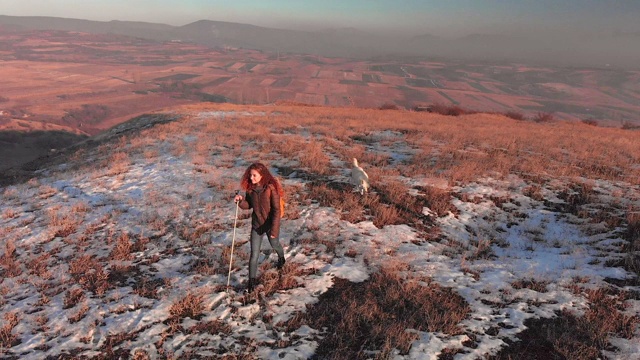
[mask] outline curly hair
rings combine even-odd
[[[266,186],[273,185],[276,190],[280,196],[284,195],[283,189],[280,183],[269,171],[267,167],[263,164],[258,162],[250,165],[246,170],[242,177],[241,182],[241,186],[243,190],[248,191],[254,188],[255,186],[251,181],[250,177],[251,175],[251,170],[255,170],[261,175],[261,179],[260,184]]]

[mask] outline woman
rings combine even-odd
[[[282,269],[285,263],[284,252],[279,240],[280,223],[281,215],[280,198],[283,194],[283,190],[279,182],[270,173],[266,166],[261,163],[254,163],[247,168],[241,180],[241,186],[246,192],[246,196],[236,195],[234,201],[244,210],[253,209],[251,235],[250,239],[251,253],[249,267],[249,279],[247,289],[251,293],[257,284],[256,277],[258,262],[263,235],[266,234],[271,246],[278,255],[277,269]]]

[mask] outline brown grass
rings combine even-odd
[[[107,175],[112,176],[122,174],[128,171],[131,164],[131,161],[128,154],[124,152],[119,151],[111,155],[106,165],[108,166]]]
[[[111,252],[110,257],[112,260],[123,261],[127,261],[132,259],[132,254],[133,244],[130,239],[128,233],[123,233],[117,238],[116,243]]]
[[[71,261],[69,265],[69,272],[74,279],[82,286],[82,288],[88,291],[93,292],[97,295],[103,295],[111,286],[108,281],[108,274],[98,260],[88,255],[83,255]]]
[[[193,319],[197,319],[204,311],[203,296],[192,293],[188,293],[187,295],[179,299],[172,304],[169,310],[170,316],[174,318],[183,318],[188,317]]]
[[[3,211],[2,216],[5,219],[12,219],[18,216],[18,212],[11,208],[8,208]]]
[[[452,195],[450,191],[431,186],[426,186],[417,188],[424,194],[424,205],[434,212],[440,217],[448,215],[449,213],[458,214],[458,210],[451,202]]]
[[[49,262],[51,255],[50,253],[44,253],[34,258],[33,258],[26,262],[26,265],[31,275],[34,275],[46,280],[51,278],[53,276],[49,270]]]
[[[322,143],[315,141],[311,141],[305,145],[299,157],[300,159],[301,167],[308,168],[311,172],[322,175],[329,174],[330,172],[329,161],[329,157],[324,153]]]
[[[23,271],[21,264],[17,260],[16,246],[15,245],[14,240],[10,239],[6,241],[4,254],[0,258],[0,266],[4,270],[2,275],[6,277],[16,277],[21,275]]]
[[[69,316],[68,317],[69,322],[72,324],[77,322],[81,320],[86,316],[89,311],[89,307],[87,303],[83,302],[82,306],[74,313]]]
[[[360,283],[352,283],[347,280],[336,278],[333,287],[321,296],[318,303],[308,307],[307,311],[296,315],[286,325],[288,329],[293,330],[304,324],[316,329],[323,329],[325,336],[320,342],[314,356],[318,359],[367,359],[372,357],[369,351],[377,351],[373,358],[379,359],[388,359],[393,349],[399,349],[402,354],[407,354],[417,335],[406,330],[413,329],[420,331],[441,332],[452,335],[460,334],[461,330],[457,325],[468,315],[470,310],[462,298],[449,289],[439,287],[428,279],[405,279],[401,272],[402,265],[396,266],[383,267],[379,272],[372,275],[370,280]]]
[[[256,106],[242,106],[242,111],[278,113],[271,118],[268,114],[263,122],[253,122],[246,118],[229,119],[209,122],[205,125],[221,129],[220,140],[229,149],[242,148],[242,143],[234,144],[246,126],[250,126],[260,134],[265,133],[264,137],[248,136],[246,141],[259,141],[265,154],[274,150],[290,160],[303,156],[303,152],[322,154],[313,144],[307,152],[307,130],[315,131],[314,135],[329,136],[334,140],[324,141],[341,159],[348,159],[354,153],[374,155],[370,152],[364,152],[358,141],[348,139],[381,130],[396,131],[406,135],[410,144],[418,149],[425,149],[426,156],[415,156],[408,166],[401,166],[404,176],[415,178],[427,176],[445,180],[450,184],[471,181],[485,175],[497,177],[513,174],[525,175],[536,174],[548,177],[570,177],[577,176],[594,179],[622,180],[635,184],[640,184],[640,170],[632,165],[640,163],[640,147],[631,132],[613,128],[596,128],[577,123],[559,121],[539,122],[518,121],[499,114],[466,114],[455,117],[447,117],[434,113],[401,111],[391,112],[369,109],[281,106],[276,108]],[[305,154],[307,163],[303,166],[323,174],[333,169]],[[186,111],[222,110],[233,111],[239,108],[233,105],[225,104],[205,108],[201,105],[184,107]],[[186,119],[180,126],[190,126]],[[366,165],[376,163],[361,159]],[[372,161],[385,163],[384,158]],[[431,161],[432,154],[439,154]],[[173,131],[184,132],[185,128]]]
[[[18,336],[12,333],[13,329],[19,324],[20,318],[16,312],[9,312],[4,314],[4,323],[0,327],[0,349],[5,348],[9,348],[18,344],[19,344]]]
[[[195,325],[187,331],[192,334],[206,333],[214,335],[223,334],[227,334],[227,335],[232,333],[232,328],[226,323],[222,321],[218,320],[211,320],[213,321],[201,322]]]
[[[624,267],[629,270],[640,276],[640,211],[633,211],[633,209],[627,213],[626,219],[627,225],[624,235],[624,239],[628,241],[628,245],[625,246],[627,254],[625,258]]]
[[[338,185],[334,188],[320,182],[315,182],[308,185],[308,194],[305,194],[305,197],[319,201],[324,206],[334,207],[340,215],[341,219],[356,223],[365,219],[364,214],[364,205],[359,196],[351,192],[342,185]]]
[[[297,263],[289,261],[285,265],[282,270],[277,272],[273,271],[263,271],[266,269],[262,269],[261,274],[258,281],[263,287],[262,291],[265,296],[270,296],[279,290],[287,290],[305,286],[301,279],[302,276],[306,276],[312,274],[317,270],[313,269],[304,269]],[[271,264],[266,266],[272,266]]]
[[[422,213],[422,208],[425,204],[423,198],[410,196],[408,187],[400,182],[392,181],[388,183],[383,183],[376,186],[377,194],[369,194],[362,196],[357,193],[351,192],[351,186],[339,183],[327,184],[320,182],[312,182],[308,187],[309,192],[306,197],[319,201],[321,205],[335,208],[340,214],[341,219],[355,223],[367,219],[369,214],[374,225],[379,228],[389,225],[403,224],[407,223],[424,230],[429,223]]]
[[[162,281],[158,279],[153,279],[146,277],[142,277],[142,279],[139,279],[133,287],[133,292],[139,296],[148,298],[153,299],[158,299],[158,295],[157,293],[159,288],[162,284]]]
[[[526,321],[527,330],[519,334],[520,341],[515,343],[495,356],[489,356],[487,360],[503,360],[522,359],[526,360],[543,359],[590,360],[602,359],[601,350],[612,350],[608,339],[613,336],[629,339],[633,338],[636,328],[640,322],[640,318],[623,314],[627,294],[615,292],[610,289],[583,289],[590,303],[589,307],[583,316],[579,316],[567,310],[558,313],[557,317],[549,319],[531,319]]]
[[[518,281],[511,284],[514,289],[518,289],[527,288],[541,293],[545,293],[548,291],[546,286],[550,283],[547,281],[539,281],[532,279],[530,280],[518,280]]]
[[[85,295],[84,291],[80,288],[73,288],[69,290],[66,293],[64,298],[63,309],[73,308],[76,304],[85,299]]]

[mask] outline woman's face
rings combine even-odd
[[[251,171],[250,169],[250,179],[253,185],[259,184],[262,178],[261,174],[256,170],[252,169]]]

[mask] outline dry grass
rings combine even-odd
[[[634,211],[632,210],[627,213],[626,220],[627,224],[625,233],[624,234],[624,238],[628,241],[628,245],[626,245],[626,255],[624,265],[624,267],[640,276],[640,211]]]
[[[431,186],[427,186],[423,187],[417,187],[422,193],[424,197],[424,204],[439,217],[445,216],[450,213],[457,214],[458,210],[451,202],[452,195],[450,191]]]
[[[174,302],[171,306],[169,310],[170,316],[173,318],[179,318],[177,319],[188,317],[193,319],[197,319],[204,311],[203,296],[192,293],[188,293],[188,294]]]
[[[101,296],[112,286],[108,281],[108,274],[98,260],[88,255],[83,255],[71,261],[69,265],[69,272],[75,281],[82,286],[82,288],[95,294]]]
[[[201,322],[195,325],[188,330],[189,333],[194,334],[205,333],[213,335],[223,334],[227,334],[227,335],[232,333],[232,328],[226,323],[222,321],[218,320],[211,320],[213,321]]]
[[[119,151],[111,155],[107,163],[108,169],[106,175],[111,176],[122,174],[128,171],[131,164],[131,160],[128,154],[124,152]]]
[[[370,218],[376,227],[381,228],[387,225],[410,224],[421,230],[425,230],[430,222],[422,213],[422,207],[426,205],[423,197],[410,196],[408,186],[394,180],[392,182],[380,184],[376,187],[377,193],[364,196],[351,191],[350,185],[335,183],[329,185],[319,182],[313,182],[308,187],[308,197],[315,200],[319,201],[321,205],[335,208],[340,213],[341,219],[352,222],[359,222]]]
[[[68,316],[68,319],[71,324],[75,323],[81,320],[86,316],[89,311],[89,305],[85,302],[84,301],[81,307],[74,313]]]
[[[273,271],[264,271],[267,269],[261,268],[261,274],[258,280],[259,284],[263,285],[262,293],[266,296],[270,296],[279,290],[286,290],[303,287],[302,276],[313,274],[317,270],[311,269],[304,269],[297,263],[289,261],[285,265],[282,270],[277,272]],[[271,263],[265,266],[272,266]]]
[[[76,304],[85,299],[85,295],[84,291],[80,288],[73,288],[69,290],[66,293],[64,298],[63,309],[73,308]]]
[[[38,256],[26,262],[26,265],[29,270],[30,275],[34,275],[40,277],[41,279],[48,280],[53,276],[49,270],[49,262],[51,258],[51,253],[45,253]]]
[[[3,211],[2,216],[5,219],[12,219],[18,216],[18,212],[11,208],[8,208]]]
[[[362,283],[352,283],[347,280],[336,278],[333,287],[321,296],[318,303],[308,307],[306,312],[298,314],[285,325],[292,330],[306,324],[316,329],[324,329],[325,336],[320,342],[314,356],[318,359],[388,359],[393,349],[399,349],[402,354],[407,354],[417,335],[406,329],[414,329],[420,331],[439,332],[454,335],[462,333],[458,325],[468,315],[470,310],[462,298],[449,289],[439,287],[428,279],[406,279],[403,274],[406,267],[396,264],[381,269],[368,280]]]
[[[514,289],[518,289],[527,288],[541,293],[545,293],[548,291],[546,286],[550,283],[547,281],[538,281],[534,279],[529,279],[531,280],[518,280],[518,281],[511,284]]]
[[[117,238],[116,243],[112,250],[110,255],[110,259],[118,261],[127,261],[132,259],[133,244],[130,239],[128,233],[123,233]]]
[[[3,316],[4,322],[0,327],[0,349],[7,348],[17,345],[19,342],[18,336],[12,333],[13,329],[19,324],[20,318],[17,313],[13,312],[8,312]]]
[[[523,194],[544,202],[543,186],[549,178],[577,179],[557,194],[566,204],[561,210],[581,216],[597,197],[593,180],[602,179],[640,184],[640,148],[632,132],[592,126],[551,121],[518,121],[496,114],[467,114],[465,110],[446,118],[438,114],[313,107],[280,106],[257,121],[239,117],[204,122],[188,119],[143,130],[144,137],[122,138],[116,146],[103,146],[102,160],[109,175],[122,175],[141,159],[155,161],[160,154],[158,149],[148,149],[147,137],[161,143],[162,152],[187,159],[196,172],[209,175],[209,191],[231,193],[238,184],[227,179],[219,182],[218,168],[238,168],[238,159],[271,161],[274,167],[299,171],[306,185],[287,187],[287,217],[296,218],[303,207],[314,201],[336,209],[344,221],[356,222],[369,219],[378,227],[394,224],[408,224],[422,230],[433,230],[433,220],[421,213],[426,206],[438,217],[456,213],[451,190],[415,184],[408,180],[437,179],[448,185],[460,185],[487,175],[498,178],[515,173],[530,182]],[[406,329],[460,334],[457,324],[469,314],[467,304],[452,291],[424,279],[407,278],[407,266],[384,267],[367,282],[356,284],[341,279],[313,306],[286,324],[291,329],[305,324],[332,334],[323,339],[316,358],[387,358],[395,348],[406,354],[415,335]],[[42,307],[61,293],[69,322],[81,321],[88,312],[87,297],[100,296],[115,285],[114,278],[133,278],[133,293],[149,299],[158,299],[161,285],[171,294],[171,281],[133,276],[139,267],[115,263],[132,261],[150,240],[116,232],[118,215],[83,224],[90,207],[81,201],[70,208],[53,207],[45,211],[45,222],[52,235],[70,238],[80,251],[68,264],[72,281],[53,289],[46,289],[57,249],[20,262],[14,243],[8,240],[0,264],[2,277],[20,276],[24,268],[38,278]],[[569,358],[569,348],[587,359],[606,347],[609,335],[630,337],[639,319],[623,315],[623,295],[599,290],[583,290],[593,306],[582,318],[568,312],[536,328],[552,346],[548,353]],[[156,232],[154,240],[168,233],[195,248],[207,245],[212,233],[227,229],[206,219],[214,205],[205,202],[178,206],[173,194],[151,191],[144,194],[148,207],[169,203],[162,213],[151,209],[140,220]],[[182,318],[198,319],[205,313],[203,295],[193,291],[170,304],[167,337],[177,332],[227,334],[231,331],[223,322],[209,321],[182,330]],[[624,227],[628,268],[640,273],[640,216],[636,209],[628,209],[626,219],[604,209],[600,213],[588,215],[613,227]],[[314,271],[289,261],[280,273],[269,263],[262,264],[260,281],[268,297],[281,290],[305,286],[300,279]],[[374,191],[365,197],[353,192],[351,186],[334,178],[345,171],[331,162],[336,160],[348,163],[353,156],[367,166]],[[209,276],[228,272],[229,248],[215,249],[214,257],[192,262],[190,272]],[[400,161],[381,150],[393,146],[395,141],[379,140],[378,131],[390,130],[417,152]],[[462,261],[491,258],[491,239],[478,238],[465,245]],[[322,238],[318,229],[309,229],[314,237],[297,243],[304,246],[326,246],[322,256],[340,256],[340,243]],[[41,202],[64,193],[33,178],[28,184]],[[512,284],[515,289],[527,288],[540,292],[547,291],[547,282],[523,279]],[[90,252],[92,240],[105,241],[109,246],[108,258],[98,258]],[[158,246],[159,253],[142,260],[145,266],[176,253],[176,248]],[[16,341],[11,320],[0,329],[0,346]],[[118,354],[114,347],[132,334],[115,334],[107,343],[105,354]],[[245,266],[249,254],[239,248],[234,255],[235,270]],[[10,209],[3,211],[1,218],[9,223],[20,214]],[[506,197],[490,198],[499,208],[513,200]],[[7,188],[2,196],[9,199],[20,197]],[[343,255],[354,258],[359,254],[352,247]],[[199,129],[195,141],[185,139],[195,129]],[[228,352],[226,358],[253,358]],[[194,194],[200,189],[194,184],[187,192]],[[150,355],[140,352],[135,356],[142,358]],[[3,228],[0,235],[14,231]],[[222,109],[238,109],[226,104]],[[161,353],[172,358],[169,350]]]
[[[556,318],[548,319],[533,319],[526,321],[527,330],[518,335],[520,341],[515,343],[495,356],[488,357],[489,360],[503,360],[522,359],[526,360],[543,359],[591,360],[602,359],[602,350],[611,350],[610,337],[632,338],[640,321],[638,317],[623,314],[627,294],[613,291],[609,289],[582,289],[591,304],[583,316],[579,316],[567,310],[558,313]]]
[[[336,184],[334,187],[319,182],[317,183],[312,183],[308,185],[308,193],[307,197],[318,201],[324,206],[334,207],[338,213],[340,213],[341,219],[356,223],[365,219],[364,213],[365,207],[360,196],[345,189],[345,186]]]
[[[322,143],[315,141],[311,141],[305,145],[299,157],[300,161],[302,167],[307,168],[312,172],[321,175],[325,175],[330,173],[329,161],[329,157],[324,153]]]
[[[23,271],[21,264],[18,262],[17,257],[15,242],[11,239],[6,241],[4,254],[0,258],[0,266],[3,270],[2,275],[5,277],[16,277],[21,275]]]
[[[163,284],[162,280],[156,279],[152,279],[148,277],[143,277],[137,281],[133,288],[133,292],[139,296],[148,298],[153,299],[158,299],[158,288]]]
[[[406,134],[411,145],[418,149],[425,149],[427,156],[415,156],[407,169],[412,171],[403,175],[418,178],[426,176],[441,178],[453,184],[457,181],[470,181],[489,174],[505,176],[510,173],[523,174],[546,174],[550,176],[577,176],[595,179],[621,180],[640,184],[640,170],[632,165],[640,163],[640,147],[632,132],[611,128],[598,128],[580,123],[571,123],[559,121],[539,122],[515,120],[499,114],[466,114],[454,117],[445,116],[434,113],[397,111],[392,112],[370,109],[282,106],[275,108],[244,106],[241,111],[277,113],[275,122],[268,114],[263,122],[250,122],[246,119],[230,117],[222,121],[207,122],[206,126],[211,126],[220,131],[220,143],[231,149],[242,146],[237,138],[249,124],[258,134],[265,133],[263,145],[267,151],[276,151],[286,158],[296,159],[308,144],[304,134],[310,130],[321,136],[327,136],[335,140],[326,142],[332,150],[342,147],[338,154],[342,159],[349,159],[350,152],[363,154],[358,141],[348,143],[348,139],[377,131],[388,130]],[[310,163],[304,167],[316,166],[320,174],[328,171],[319,160],[320,165],[314,164],[312,158],[307,158]],[[237,107],[227,104],[215,107],[220,110],[235,111]],[[433,152],[441,154],[432,164],[428,159]],[[311,153],[321,154],[319,150],[312,145]],[[362,163],[377,164],[372,161],[363,159]],[[330,144],[341,141],[344,146]],[[255,141],[255,134],[246,140]],[[192,107],[202,112],[202,107]],[[386,161],[382,158],[374,161]]]

